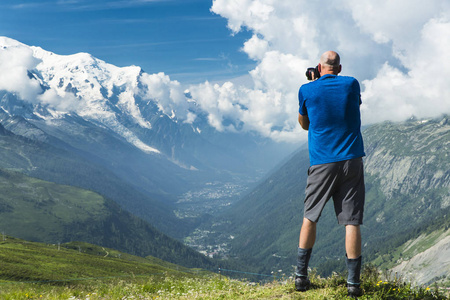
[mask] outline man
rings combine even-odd
[[[346,232],[345,237],[346,260],[348,271],[348,296],[357,297],[363,294],[360,285],[361,255],[361,240],[360,225],[362,224],[365,194],[362,157],[365,156],[362,137],[360,130],[361,123],[360,116],[360,87],[358,82],[354,77],[338,76],[342,68],[339,55],[333,51],[327,51],[321,56],[318,68],[321,78],[301,86],[299,93],[299,113],[298,120],[302,128],[308,131],[308,140],[310,161],[304,206],[304,218],[300,233],[295,284],[297,291],[306,291],[310,284],[307,271],[309,261],[316,238],[316,224],[328,199],[333,198],[334,205],[338,223],[345,225]]]

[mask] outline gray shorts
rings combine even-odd
[[[357,158],[349,160],[338,162],[311,166],[308,170],[308,175],[306,191],[306,195],[304,203],[304,217],[313,222],[318,222],[319,219],[325,205],[332,196],[336,215],[339,224],[348,225],[358,225],[362,224],[365,198],[365,193],[363,163],[362,158]]]

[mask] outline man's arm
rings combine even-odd
[[[308,130],[309,128],[310,123],[309,118],[307,115],[302,115],[299,113],[298,117],[298,121],[301,126],[304,130]]]

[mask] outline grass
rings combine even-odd
[[[152,258],[138,257],[86,243],[72,243],[61,245],[46,245],[7,237],[5,241],[0,241],[0,299],[81,299],[85,300],[132,299],[273,299],[347,299],[346,285],[344,276],[336,274],[328,278],[321,278],[315,274],[311,274],[312,288],[303,294],[295,291],[293,279],[278,276],[265,283],[255,283],[243,280],[237,280],[218,274],[197,269],[188,269]],[[449,295],[434,287],[414,288],[399,281],[383,281],[377,269],[369,266],[364,269],[363,284],[364,295],[358,299],[437,299],[448,299]]]
[[[123,253],[116,250],[81,242],[73,242],[59,245],[55,244],[46,244],[31,242],[7,236],[0,243],[0,284],[7,282],[55,282],[60,283],[71,282],[75,279],[104,278],[115,277],[130,277],[138,275],[163,274],[173,275],[188,271],[192,273],[192,269],[184,268],[152,257],[144,258]]]
[[[0,297],[5,300],[14,299],[87,299],[91,300],[102,299],[200,299],[333,299],[348,299],[345,285],[345,281],[343,277],[336,275],[326,279],[312,276],[312,289],[302,293],[295,291],[292,279],[277,280],[263,284],[258,284],[235,280],[213,274],[198,276],[184,276],[164,274],[145,277],[137,277],[122,279],[117,278],[111,279],[97,279],[84,282],[76,282],[71,284],[57,285],[46,283],[11,283],[1,285]],[[409,286],[396,282],[381,281],[369,281],[364,283],[363,287],[365,294],[358,299],[415,299],[419,300],[438,299],[449,299],[445,296],[432,288],[425,288],[413,289]]]

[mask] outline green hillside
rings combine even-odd
[[[271,281],[264,284],[233,280],[221,274],[216,274],[198,269],[188,269],[150,257],[145,258],[133,256],[111,249],[85,243],[73,243],[57,245],[41,244],[4,236],[0,244],[0,299],[88,299],[92,300],[123,299],[267,299],[347,299],[344,276],[338,275],[325,279],[312,275],[312,289],[302,294],[295,291],[292,278],[278,277],[274,276]],[[363,288],[365,295],[359,299],[379,299],[444,300],[449,298],[447,292],[432,287],[414,288],[398,280],[382,281],[375,269],[367,268],[363,272],[364,283]]]
[[[75,283],[79,281],[95,278],[122,277],[141,275],[155,275],[164,273],[175,274],[190,271],[189,269],[174,265],[151,257],[145,258],[130,255],[111,249],[102,247],[92,244],[76,242],[64,244],[45,244],[28,241],[7,236],[3,236],[0,246],[0,260],[2,267],[0,271],[0,283],[13,281],[20,282],[52,282],[52,284]]]
[[[450,161],[448,157],[450,141],[450,123],[446,116],[438,119],[423,121],[413,120],[402,123],[392,123],[388,122],[371,126],[363,132],[366,152],[365,164],[366,182],[366,206],[364,223],[362,227],[365,262],[373,261],[380,264],[386,260],[396,261],[390,253],[411,239],[427,232],[432,232],[448,226],[450,207]],[[227,224],[219,229],[233,237],[230,255],[245,264],[250,265],[262,273],[277,269],[293,272],[303,211],[303,203],[307,172],[309,166],[307,150],[303,149],[227,212],[217,224]],[[316,243],[310,265],[317,268],[320,274],[328,276],[332,271],[344,271],[344,226],[338,226],[332,204],[328,204],[319,222]]]
[[[0,231],[6,234],[29,240],[50,243],[61,243],[73,241],[81,241],[94,243],[106,247],[114,248],[134,255],[145,256],[151,255],[165,260],[187,266],[209,267],[213,265],[212,261],[177,241],[163,234],[147,223],[122,209],[112,201],[94,192],[69,186],[60,185],[27,176],[17,172],[0,169]]]
[[[52,144],[56,144],[60,147],[51,146],[49,143],[31,140],[14,134],[7,130],[0,124],[0,168],[18,171],[27,175],[60,184],[75,186],[94,191],[112,200],[117,204],[148,222],[165,233],[176,237],[188,231],[189,223],[177,219],[173,212],[173,208],[170,203],[139,191],[132,183],[123,180],[97,163],[86,158],[80,153],[61,141],[53,141]],[[22,129],[31,132],[36,131],[36,134],[44,134],[26,122],[28,127]],[[18,116],[14,126],[24,126]],[[100,135],[91,131],[90,135]],[[47,136],[46,139],[56,140]],[[126,154],[122,160],[127,159]]]

